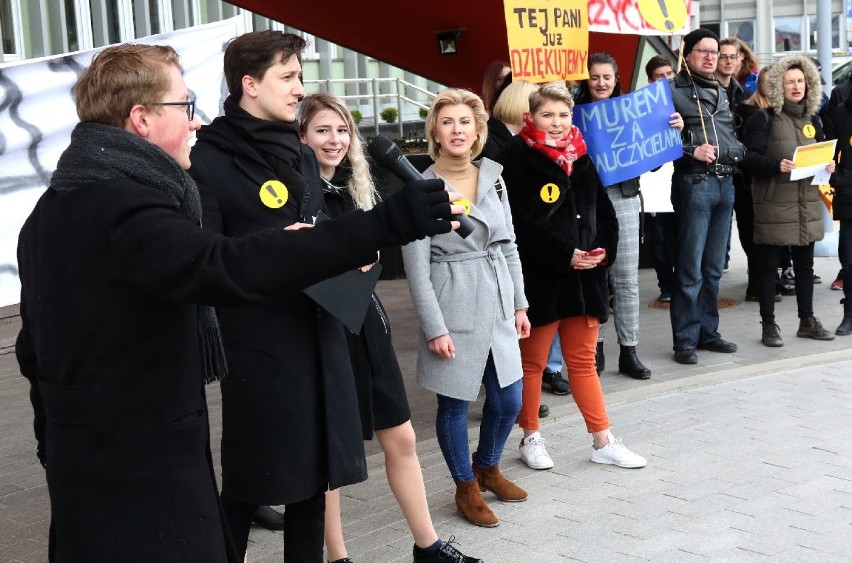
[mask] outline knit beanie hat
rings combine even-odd
[[[719,40],[718,36],[708,29],[703,28],[699,28],[692,31],[683,37],[681,48],[683,57],[686,57],[693,49],[696,44],[705,38],[710,38],[715,40],[718,44]]]

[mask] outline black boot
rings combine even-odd
[[[844,307],[844,313],[843,318],[840,324],[834,333],[839,336],[844,336],[852,334],[852,302],[844,298],[841,301]]]
[[[646,379],[650,378],[651,374],[650,370],[643,365],[636,354],[635,346],[621,346],[618,365],[619,373],[625,374],[635,379]]]
[[[603,341],[598,341],[596,346],[596,350],[595,361],[597,374],[600,375],[605,368],[605,364],[604,345]]]

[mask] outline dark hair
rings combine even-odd
[[[242,97],[242,78],[247,75],[258,80],[262,79],[267,70],[277,62],[286,63],[293,55],[300,57],[307,43],[304,39],[297,35],[274,30],[265,30],[246,33],[232,40],[227,47],[224,56],[224,73],[230,94],[239,101]]]
[[[604,64],[608,64],[612,66],[616,79],[613,91],[612,98],[621,95],[621,87],[617,61],[609,52],[597,52],[589,55],[587,68],[590,72],[593,65]],[[593,100],[591,96],[588,83],[588,79],[580,82],[579,88],[575,100],[575,104],[582,104],[591,103]]]
[[[645,67],[645,71],[648,79],[650,80],[654,72],[658,69],[663,67],[668,66],[673,68],[673,64],[667,57],[660,55],[655,55],[648,61]]]
[[[494,104],[499,96],[498,90],[504,89],[507,84],[505,80],[501,80],[498,86],[497,82],[505,68],[511,68],[509,64],[500,60],[493,60],[486,68],[483,76],[482,93],[481,98],[488,113],[492,110]]]

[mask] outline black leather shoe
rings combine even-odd
[[[279,531],[284,529],[285,518],[285,514],[278,512],[269,506],[259,506],[253,516],[252,522],[268,530],[275,531]]]
[[[618,367],[619,373],[627,375],[635,379],[640,379],[642,380],[651,378],[651,371],[642,364],[638,357],[634,346],[621,346],[621,350],[619,358]]]
[[[598,341],[596,347],[596,354],[595,358],[596,368],[597,374],[599,375],[604,371],[605,367],[605,363],[604,346],[602,341]]]
[[[720,338],[720,339],[699,344],[698,348],[704,350],[721,353],[735,353],[738,349],[736,344],[732,342],[726,341]]]
[[[442,545],[440,549],[435,552],[428,552],[424,549],[419,547],[415,544],[413,550],[413,563],[484,563],[482,560],[474,557],[467,556],[460,551],[455,545],[455,536],[450,536],[449,540]]]
[[[539,408],[539,418],[545,418],[549,416],[549,408],[546,404],[541,404]]]
[[[679,350],[674,352],[674,359],[677,363],[684,364],[696,364],[698,360],[695,350],[691,349],[687,349],[683,350]]]

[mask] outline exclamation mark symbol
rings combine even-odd
[[[268,184],[266,186],[265,184],[265,189],[274,197],[279,205],[283,205],[283,201],[282,200],[276,192],[273,186],[272,186]]]
[[[666,18],[664,24],[667,30],[672,31],[674,30],[674,23],[669,19],[669,15],[667,7],[664,0],[657,0],[660,7],[663,17]]]
[[[553,201],[553,185],[551,184],[546,185],[548,192],[548,201],[551,202]]]

